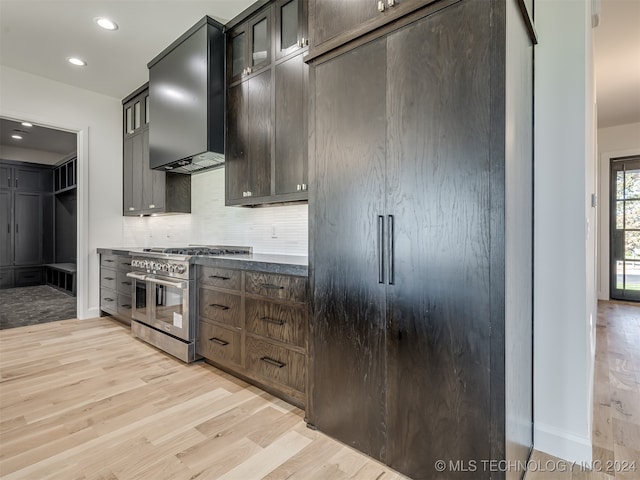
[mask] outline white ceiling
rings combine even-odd
[[[122,99],[148,80],[147,63],[206,14],[225,23],[252,4],[255,0],[110,0],[0,0],[0,64],[89,90]],[[600,24],[595,30],[595,58],[598,110],[598,127],[605,127],[640,121],[640,0],[601,0]],[[119,24],[119,30],[111,32],[101,29],[92,21],[99,16],[107,16]],[[77,56],[86,60],[89,64],[81,69],[66,63],[66,57]]]

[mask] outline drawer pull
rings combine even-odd
[[[124,308],[129,309],[131,308],[131,305],[127,304],[125,304],[121,306]]]
[[[219,310],[228,310],[229,308],[230,307],[218,304],[211,304],[208,306],[215,308]]]
[[[283,368],[286,364],[282,362],[275,360],[265,356],[266,357],[261,357],[260,360],[270,365],[274,366],[278,368]]]
[[[104,277],[105,280],[114,280],[114,278],[112,277]]]
[[[229,344],[229,342],[227,342],[218,338],[214,337],[213,337],[208,340],[221,346],[225,346]]]
[[[266,284],[264,283],[260,285],[262,288],[271,289],[283,289],[286,287],[277,285],[271,284]]]
[[[122,284],[131,286],[129,285],[132,285],[132,283],[127,281],[123,281],[123,282],[120,283]]]
[[[261,317],[260,320],[265,322],[274,324],[280,326],[284,325],[286,321],[274,319],[267,317]]]
[[[209,278],[223,280],[223,281],[230,280],[230,277],[221,276],[217,275],[210,275]]]
[[[114,263],[114,260],[109,259],[105,259],[104,262],[109,263]]]
[[[109,302],[113,302],[115,300],[112,298],[106,297],[104,300]]]

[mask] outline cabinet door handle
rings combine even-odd
[[[148,208],[152,209],[156,208],[155,204],[150,204]]]
[[[283,368],[286,364],[282,362],[272,359],[266,356],[260,358],[260,360],[270,365],[274,366],[278,368]]]
[[[394,216],[389,214],[388,219],[389,232],[388,235],[389,236],[388,240],[389,258],[388,262],[389,268],[389,285],[394,285]]]
[[[388,0],[387,3],[388,7],[392,7],[395,6],[395,0]]]
[[[284,286],[275,285],[273,284],[268,284],[264,283],[260,285],[262,288],[271,289],[277,289],[281,290],[285,288]]]
[[[226,346],[230,343],[215,337],[213,337],[208,340],[222,346]]]
[[[230,280],[230,277],[226,277],[217,275],[210,275],[209,278],[223,280],[223,281]]]
[[[285,321],[281,320],[273,319],[269,317],[261,317],[260,320],[265,322],[274,324],[279,326],[283,326],[285,323]]]
[[[380,0],[379,2],[378,0],[378,9],[380,12],[384,12],[385,8],[385,6],[384,1]]]
[[[131,211],[135,211],[135,207],[129,207],[128,210]]]
[[[218,304],[210,304],[209,306],[216,309],[221,310],[228,310],[229,308],[230,307]]]
[[[19,226],[16,222],[15,231],[15,233],[18,234],[19,232]]]
[[[377,233],[378,267],[378,283],[380,284],[384,283],[384,253],[383,255],[384,247],[384,217],[379,214],[377,224]]]
[[[105,280],[114,280],[114,278],[112,277],[104,277]]]

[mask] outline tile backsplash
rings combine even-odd
[[[184,215],[173,215],[154,217],[123,217],[122,230],[123,246],[150,247],[175,246],[191,244],[210,244],[243,245],[252,246],[255,253],[273,253],[297,255],[308,255],[308,204],[263,207],[259,208],[229,207],[224,206],[224,195],[225,172],[223,168],[192,176],[192,213]]]

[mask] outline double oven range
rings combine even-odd
[[[196,359],[195,343],[196,333],[196,309],[195,266],[193,262],[195,256],[239,255],[252,253],[251,247],[205,246],[191,246],[182,248],[153,248],[145,249],[141,252],[132,252],[132,271],[126,275],[132,279],[132,315],[131,330],[133,335],[178,358],[187,363]]]

